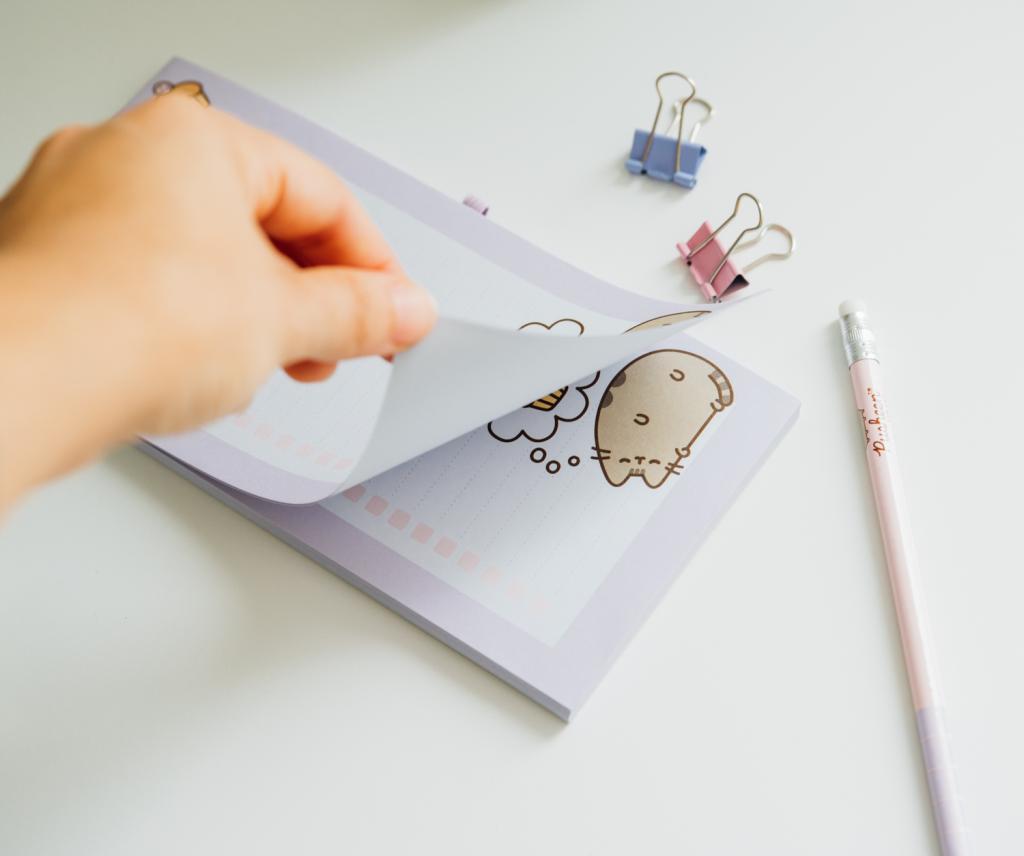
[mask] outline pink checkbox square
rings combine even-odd
[[[490,585],[495,585],[501,580],[501,571],[491,565],[482,573],[482,579]]]
[[[525,590],[522,584],[518,581],[513,579],[514,580],[510,580],[505,590],[505,596],[512,600],[521,600],[525,594]]]
[[[419,523],[414,528],[410,536],[417,542],[425,544],[433,536],[433,529],[425,524]]]
[[[361,485],[356,485],[344,491],[343,494],[346,498],[354,502],[358,502],[366,493],[366,488]]]
[[[255,435],[261,439],[268,440],[272,438],[274,432],[272,426],[266,423],[260,423],[255,430]]]
[[[388,523],[393,527],[400,530],[405,528],[411,519],[409,513],[403,510],[398,509],[393,512],[388,519]]]
[[[281,435],[277,441],[276,446],[281,449],[286,449],[292,445],[295,441],[293,436],[285,434],[286,435]]]
[[[334,465],[334,470],[346,470],[350,468],[353,463],[352,459],[344,458],[340,458]]]
[[[323,452],[316,460],[316,464],[320,466],[326,467],[330,465],[331,461],[334,459],[334,455],[327,452]]]
[[[445,558],[450,558],[454,552],[457,546],[456,542],[446,536],[442,536],[437,543],[434,548],[435,553]]]
[[[469,551],[465,551],[458,560],[458,565],[464,570],[468,572],[473,572],[480,562],[479,556]]]
[[[381,497],[374,495],[368,502],[365,509],[374,516],[379,516],[385,511],[388,506],[388,502]]]

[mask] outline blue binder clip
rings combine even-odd
[[[695,98],[696,90],[694,82],[682,73],[669,71],[656,77],[656,89],[659,99],[658,107],[649,133],[639,129],[635,131],[630,155],[626,162],[626,169],[633,174],[646,174],[658,180],[669,181],[688,188],[695,187],[697,172],[707,152],[706,148],[696,142],[696,137],[703,123],[713,116],[714,110],[706,100]],[[674,104],[676,115],[665,134],[657,134],[657,127],[664,104],[664,96],[661,90],[661,81],[668,77],[681,78],[689,87],[690,91],[688,95]],[[691,129],[688,139],[684,140],[684,119],[686,106],[692,101],[703,107],[706,113]]]

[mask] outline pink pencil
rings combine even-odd
[[[965,856],[968,852],[966,832],[954,780],[954,772],[927,632],[923,603],[918,589],[916,557],[898,471],[875,340],[864,304],[848,300],[839,306],[840,328],[851,375],[855,404],[861,417],[867,460],[896,610],[905,664],[916,714],[917,726],[938,836],[944,856]]]

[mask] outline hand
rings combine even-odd
[[[242,407],[272,370],[282,365],[299,381],[324,379],[338,360],[359,355],[393,353],[414,343],[432,327],[436,312],[431,297],[405,277],[391,251],[352,195],[330,170],[288,144],[179,94],[154,99],[96,127],[65,128],[46,141],[0,207],[0,508],[16,492],[67,469],[136,434],[180,432]]]

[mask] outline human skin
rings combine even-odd
[[[28,489],[87,461],[137,434],[181,432],[243,407],[269,374],[282,365],[298,383],[328,378],[337,361],[361,355],[389,355],[410,347],[430,330],[437,313],[432,298],[405,275],[387,244],[347,188],[329,169],[283,141],[179,94],[154,99],[99,125],[63,128],[43,143],[22,176],[0,202],[0,514]]]

